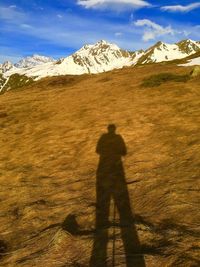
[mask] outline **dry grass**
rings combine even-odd
[[[199,266],[199,187],[200,165],[200,79],[192,79],[185,83],[168,82],[153,88],[141,88],[140,84],[147,76],[165,72],[169,72],[184,76],[192,69],[158,64],[153,66],[140,66],[97,75],[87,75],[76,77],[46,78],[20,91],[12,91],[0,96],[0,137],[1,141],[0,162],[0,195],[1,203],[0,226],[0,250],[9,253],[2,255],[1,266],[53,267],[76,266],[88,266],[92,243],[92,236],[72,237],[60,227],[69,214],[75,214],[78,222],[84,230],[94,228],[95,176],[98,158],[95,152],[96,142],[109,123],[115,123],[118,127],[118,131],[125,139],[128,149],[128,154],[124,162],[132,207],[136,220],[136,226],[145,257],[147,267],[171,266],[190,267]],[[116,261],[120,267],[125,266],[120,236],[117,229],[117,238]],[[110,241],[108,250],[110,258]]]

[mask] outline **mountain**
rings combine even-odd
[[[170,44],[159,42],[145,51],[141,50],[133,52],[121,49],[115,44],[102,40],[92,45],[86,45],[76,52],[68,57],[62,58],[56,61],[48,57],[37,55],[32,55],[34,56],[24,58],[14,65],[10,62],[6,62],[0,66],[0,71],[3,75],[2,78],[6,79],[12,75],[17,74],[29,77],[32,79],[37,80],[41,78],[50,76],[69,75],[94,74],[122,68],[126,66],[133,66],[137,64],[141,64],[156,63],[166,61],[170,61],[185,58],[200,51],[200,42],[189,40],[184,40],[174,44]],[[4,90],[4,84],[2,80],[0,90]],[[18,84],[21,76],[17,76],[17,77]],[[16,75],[13,79],[16,80]],[[23,76],[23,81],[26,80]],[[9,86],[6,80],[6,85]]]
[[[13,64],[9,61],[6,61],[2,64],[0,64],[0,74],[2,74],[12,69],[13,68]]]
[[[125,50],[120,49],[116,44],[109,43],[103,40],[93,45],[85,45],[79,50],[71,56],[64,59],[58,63],[62,64],[67,66],[73,62],[73,64],[77,71],[88,73],[98,73],[108,71],[117,68],[121,68],[124,66],[129,66],[135,64],[139,56],[143,53],[141,52],[132,53]],[[70,73],[73,74],[75,73]]]
[[[172,60],[184,58],[195,53],[200,50],[200,42],[198,42],[188,39],[189,40],[184,40],[174,44],[169,44],[161,42],[156,43],[155,45],[146,50],[143,56],[139,59],[137,63],[140,64],[154,63],[166,61],[170,61]]]
[[[136,64],[138,60],[144,53],[142,50],[134,52],[129,52],[125,50],[120,49],[116,44],[109,43],[103,40],[102,40],[93,45],[86,45],[76,52],[70,56],[61,59],[56,62],[46,62],[43,64],[37,65],[31,68],[19,68],[12,71],[6,73],[7,76],[17,72],[17,73],[26,75],[30,77],[37,79],[48,76],[54,76],[70,74],[74,75],[78,75],[86,73],[99,73],[116,69],[121,68],[125,66],[130,66]]]
[[[43,56],[35,54],[33,56],[29,56],[22,59],[17,63],[14,66],[18,68],[26,68],[33,67],[37,65],[39,65],[50,62],[54,62],[55,60],[50,57]]]

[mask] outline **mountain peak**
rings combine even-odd
[[[52,58],[37,54],[33,54],[32,56],[28,56],[22,59],[17,63],[16,62],[15,67],[20,68],[25,68],[32,67],[38,65],[39,65],[50,62],[54,62],[54,58],[53,60]]]
[[[96,44],[111,44],[105,40],[101,39],[103,40],[98,41]]]
[[[5,63],[0,64],[0,73],[4,73],[8,71],[12,68],[13,68],[13,66],[12,62],[8,61],[3,62]]]
[[[177,43],[176,44],[182,52],[188,54],[186,55],[190,55],[199,51],[200,49],[200,43],[192,40],[190,39],[186,39],[184,40],[183,40]]]
[[[146,50],[146,52],[153,51],[151,50],[159,49],[159,50],[166,47],[167,45],[168,44],[161,41],[158,41],[158,42]]]
[[[105,58],[110,56],[112,54],[120,54],[122,50],[115,44],[110,43],[104,40],[100,40],[94,44],[85,45],[79,50],[72,55],[72,57],[76,58],[81,56],[82,57],[88,58],[92,56],[95,57],[100,56]]]
[[[99,41],[93,45],[93,47],[102,48],[107,48],[118,49],[116,50],[120,49],[116,44],[108,42],[109,41],[103,40],[101,40]]]
[[[91,44],[87,44],[83,46],[80,50],[83,49],[90,49],[95,47],[110,46],[114,45],[115,44],[110,43],[105,40],[101,40],[99,41],[95,42],[97,43]]]
[[[161,41],[160,41],[159,41],[153,46],[159,46],[163,44],[165,43]]]
[[[180,41],[175,44],[184,43],[195,43],[197,42],[191,39],[184,39]]]

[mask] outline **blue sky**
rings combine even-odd
[[[170,0],[72,0],[0,0],[0,63],[8,59],[15,63],[22,57],[36,53],[57,58],[66,56],[72,53],[87,43],[94,43],[99,40],[103,39],[117,44],[122,48],[130,50],[144,49],[152,45],[159,40],[170,43],[189,38],[195,40],[200,40],[200,1],[182,0],[180,1]]]

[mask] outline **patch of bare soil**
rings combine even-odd
[[[0,225],[0,266],[33,267],[68,267],[77,266],[81,267],[92,266],[90,257],[98,257],[93,245],[99,234],[95,226],[96,200],[96,175],[99,158],[95,150],[99,138],[106,130],[108,124],[113,123],[117,126],[117,131],[123,138],[127,148],[127,155],[122,159],[128,191],[128,195],[133,217],[132,226],[121,225],[121,221],[127,216],[126,209],[117,213],[113,222],[113,202],[111,201],[109,221],[102,233],[107,238],[96,243],[100,251],[107,245],[106,265],[99,260],[99,266],[114,266],[122,267],[130,266],[129,257],[133,258],[134,266],[160,267],[159,266],[199,267],[199,228],[200,216],[199,212],[200,170],[200,80],[196,78],[185,82],[168,82],[152,88],[141,87],[142,81],[149,76],[160,73],[174,73],[180,75],[188,74],[192,68],[183,68],[170,65],[150,65],[123,69],[97,75],[49,78],[39,81],[20,91],[10,91],[0,96],[0,138],[1,142],[0,159],[0,198],[1,202]],[[135,239],[135,254],[127,255],[128,249],[124,249],[124,244],[129,241],[128,235]],[[124,200],[124,194],[118,203],[119,207]]]

